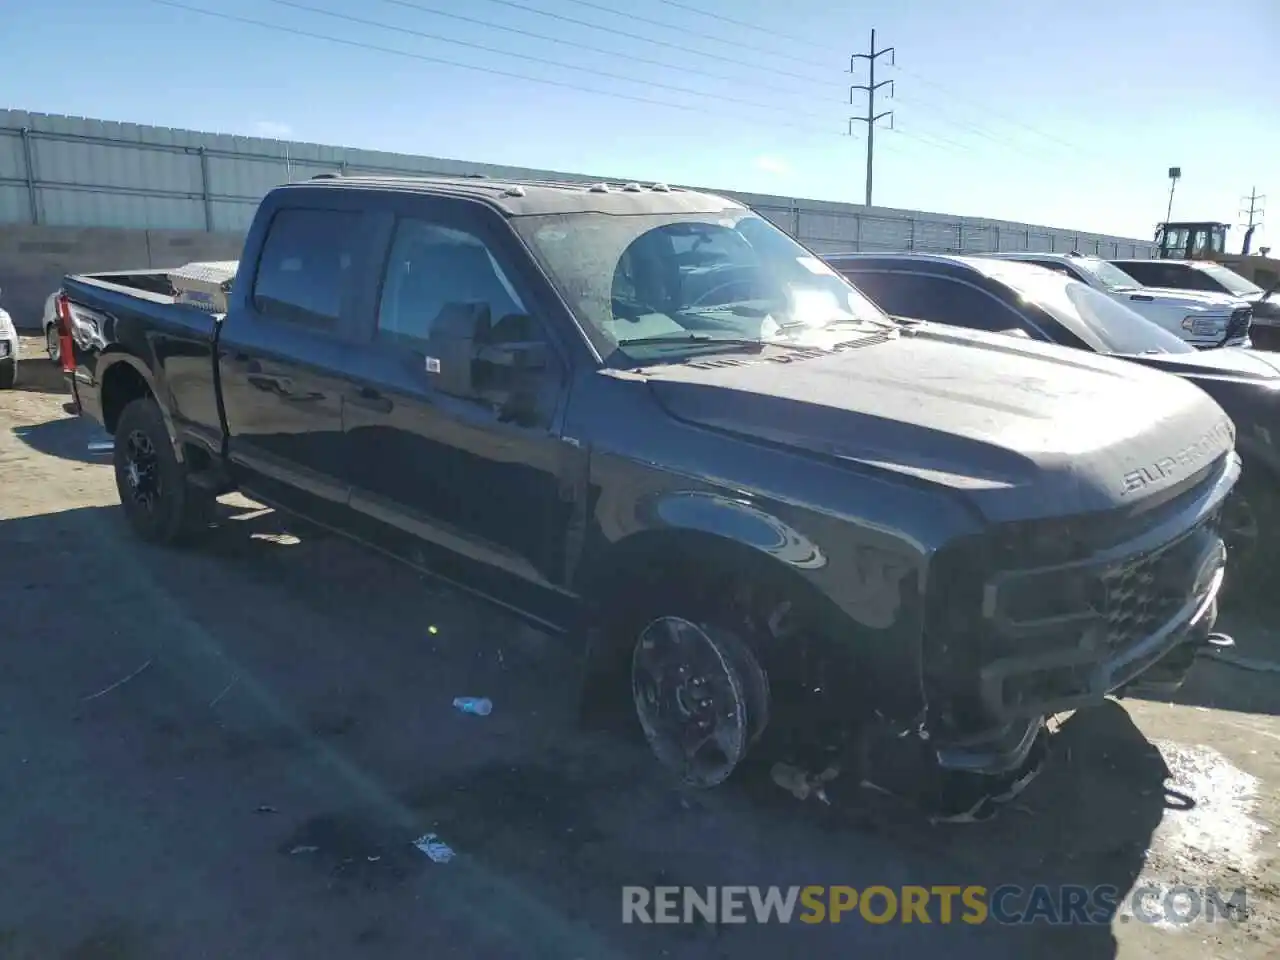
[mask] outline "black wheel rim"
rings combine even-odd
[[[632,663],[632,685],[637,717],[657,758],[689,785],[712,787],[727,778],[743,757],[749,744],[749,721],[743,682],[727,653],[704,628],[678,617],[661,617],[646,625],[635,645]]]
[[[158,466],[159,462],[156,449],[150,437],[142,430],[133,430],[125,440],[123,471],[129,495],[135,505],[150,514],[156,512],[162,491]]]

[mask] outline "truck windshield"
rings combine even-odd
[[[1262,288],[1230,269],[1217,264],[1203,262],[1195,264],[1194,268],[1209,276],[1231,294],[1244,297],[1256,297],[1264,292]]]
[[[1011,288],[1025,300],[1039,307],[1099,353],[1115,354],[1192,353],[1195,349],[1178,337],[1153,323],[1123,304],[1079,281],[1059,273],[1023,264],[973,258],[970,262],[977,264],[987,275]]]
[[[718,350],[760,349],[769,344],[820,346],[895,327],[895,323],[853,286],[764,218],[738,208],[712,214],[613,215],[577,213],[515,219],[515,225],[604,357],[619,352],[633,362],[649,363]]]
[[[1135,278],[1119,268],[1104,260],[1096,258],[1082,258],[1073,261],[1084,271],[1092,275],[1104,287],[1112,291],[1132,290],[1142,286]]]

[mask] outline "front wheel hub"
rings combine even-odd
[[[763,690],[763,673],[740,639],[715,628],[704,627],[678,617],[663,616],[652,621],[641,631],[634,648],[632,662],[632,691],[639,721],[650,746],[659,760],[689,786],[712,787],[724,781],[742,760],[763,720],[764,704],[755,704],[753,691]]]

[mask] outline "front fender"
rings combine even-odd
[[[743,498],[736,498],[714,492],[683,491],[662,493],[640,503],[640,519],[646,529],[670,529],[707,534],[759,552],[795,570],[819,570],[827,565],[828,560],[821,548],[808,537],[784,521]]]
[[[924,558],[910,544],[890,532],[859,524],[845,518],[728,490],[654,489],[632,502],[630,532],[587,557],[584,595],[611,595],[607,588],[596,594],[596,588],[614,581],[617,570],[668,565],[674,569],[692,555],[696,572],[703,565],[743,563],[748,577],[778,578],[791,599],[813,609],[822,625],[819,636],[827,652],[823,658],[832,665],[830,693],[854,711],[857,702],[881,711],[883,715],[908,725],[921,711],[923,605],[921,591]]]

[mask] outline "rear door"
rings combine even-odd
[[[545,284],[539,285],[528,258],[498,214],[479,202],[460,199],[407,197],[385,219],[385,254],[370,315],[369,346],[359,352],[344,403],[353,488],[350,504],[366,536],[423,565],[550,622],[560,622],[569,604],[564,584],[566,537],[576,496],[572,483],[561,483],[582,453],[559,439],[558,421],[567,395],[568,360],[549,329]],[[444,384],[442,365],[452,361],[433,355],[430,332],[442,312],[466,308],[487,314],[489,343],[541,343],[544,363],[540,369],[503,371],[506,382],[472,394]]]
[[[336,205],[283,206],[270,218],[246,302],[236,304],[225,319],[219,342],[219,371],[231,462],[247,492],[330,525],[343,525],[350,488],[343,428],[344,371],[353,347],[353,306],[362,264],[364,218],[358,207]]]

